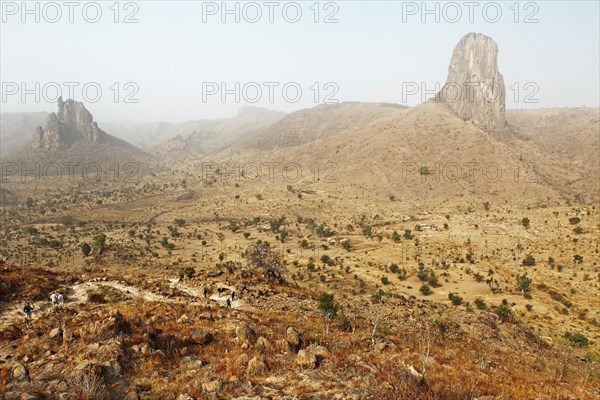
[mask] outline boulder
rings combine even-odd
[[[11,381],[14,382],[29,382],[30,378],[29,376],[29,372],[27,368],[24,364],[20,363],[17,363],[16,365],[12,367],[10,374]]]
[[[254,344],[256,340],[256,332],[245,323],[241,323],[236,329],[237,343],[241,345],[245,343]]]
[[[75,339],[74,333],[70,330],[69,329],[65,329],[63,332],[63,342],[70,342]]]
[[[125,400],[140,400],[140,398],[137,392],[133,391],[131,393],[130,391],[124,399]]]
[[[213,335],[210,333],[206,331],[200,330],[193,330],[186,338],[186,342],[197,345],[204,345],[210,343],[213,339]]]
[[[257,339],[256,343],[256,347],[259,351],[263,352],[267,351],[271,349],[271,345],[270,343],[265,337],[261,336]]]
[[[302,368],[315,368],[317,365],[317,360],[315,355],[311,352],[307,350],[300,350],[297,355],[295,361],[296,365],[297,365]]]
[[[207,392],[216,392],[220,390],[221,386],[221,382],[218,378],[213,380],[209,381],[202,384],[202,389]]]
[[[49,334],[50,337],[52,338],[56,338],[61,336],[63,332],[62,329],[57,327],[57,328],[52,329]]]
[[[246,371],[248,375],[253,376],[258,376],[264,374],[267,370],[268,368],[263,357],[258,356],[253,357],[248,363],[247,371]]]
[[[286,332],[286,340],[288,343],[290,347],[294,352],[298,351],[301,346],[302,341],[300,333],[294,328],[289,326]]]

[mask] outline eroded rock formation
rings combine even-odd
[[[497,60],[498,52],[498,45],[489,37],[479,33],[469,33],[462,38],[454,49],[449,67],[447,80],[439,95],[440,99],[448,104],[455,113],[464,120],[468,120],[486,130],[502,130],[506,129],[505,114],[505,89],[503,77],[498,70]]]
[[[54,150],[67,147],[73,142],[77,140],[84,140],[92,142],[99,142],[105,137],[106,133],[99,129],[90,112],[84,107],[83,103],[77,102],[70,99],[65,102],[59,97],[58,104],[58,109],[56,113],[52,113],[48,116],[45,128],[39,127],[35,128],[31,147],[33,151],[48,150]]]

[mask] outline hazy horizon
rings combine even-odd
[[[470,32],[481,32],[495,40],[499,48],[498,65],[506,83],[506,109],[529,108],[599,107],[600,34],[597,2],[520,2],[517,7],[507,3],[481,2],[473,11],[471,23],[462,3],[427,3],[435,13],[428,14],[419,9],[421,2],[321,2],[317,10],[312,3],[278,2],[270,23],[266,3],[227,2],[233,14],[222,13],[221,2],[121,2],[119,12],[108,3],[101,3],[101,15],[96,23],[86,21],[81,10],[88,3],[84,2],[73,11],[73,23],[69,22],[68,7],[58,2],[61,16],[41,3],[29,3],[33,13],[24,15],[19,2],[2,2],[0,75],[2,83],[2,112],[55,111],[55,88],[62,89],[62,97],[83,101],[98,122],[174,122],[231,117],[244,107],[255,106],[288,113],[330,101],[349,102],[384,102],[414,106],[427,99],[446,80],[451,53],[461,37]],[[85,85],[102,90],[102,96],[91,95],[95,101],[85,101],[80,88]],[[293,91],[299,87],[303,94],[286,100],[280,88],[288,84]],[[239,88],[222,99],[220,85],[231,91],[237,83]],[[297,8],[294,4],[299,4],[301,15],[296,23],[289,22]],[[498,3],[502,14],[494,23],[493,15]],[[39,99],[32,93],[22,98],[22,88],[35,91]],[[457,23],[451,22],[456,10],[462,13]],[[74,82],[73,96],[68,96],[69,82]],[[257,16],[257,10],[262,13],[257,23],[249,22]],[[407,93],[410,88],[418,88],[415,94]],[[95,15],[93,6],[86,17]]]

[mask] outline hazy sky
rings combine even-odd
[[[0,37],[0,79],[2,83],[2,112],[54,110],[57,88],[66,99],[71,89],[76,100],[83,100],[98,121],[176,121],[229,116],[245,105],[256,105],[288,112],[332,100],[417,104],[429,96],[423,89],[433,92],[436,86],[444,84],[452,50],[461,37],[468,32],[480,32],[491,36],[499,45],[499,66],[507,87],[507,108],[599,106],[600,9],[598,1],[580,2],[430,2],[425,5],[430,13],[424,13],[422,2],[371,1],[303,2],[175,2],[171,1],[99,2],[28,2],[28,14],[20,2],[2,1],[2,19]],[[220,92],[223,88],[229,90],[223,102]],[[30,90],[23,100],[23,89]]]

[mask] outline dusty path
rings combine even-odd
[[[192,287],[184,283],[180,282],[178,278],[173,278],[169,280],[171,287],[176,288],[181,291],[190,295],[197,298],[204,298],[203,289],[199,288]],[[213,294],[208,298],[217,302],[224,307],[226,307],[226,302],[229,297],[230,300],[230,294],[224,295],[220,296],[216,293],[217,294]],[[231,309],[241,309],[245,303],[243,301],[236,297],[236,300],[232,301],[231,304]],[[230,285],[220,284],[219,287],[228,289],[230,293],[233,291],[239,293],[235,287]]]
[[[76,305],[87,301],[87,291],[103,286],[111,287],[134,298],[140,298],[145,301],[154,302],[165,302],[172,303],[181,302],[181,300],[170,298],[157,294],[145,289],[129,285],[116,281],[89,281],[64,287],[65,299],[64,307],[72,307]],[[23,310],[24,304],[19,303],[9,305],[0,315],[0,325],[4,326],[12,323],[24,321],[24,315]],[[204,300],[203,289],[193,287],[187,284],[180,282],[178,278],[169,279],[170,286],[179,290],[199,300]],[[47,301],[40,301],[32,302],[33,311],[30,318],[34,320],[44,315],[53,308],[49,298]],[[212,300],[218,302],[220,306],[225,307],[227,298],[231,298],[227,295],[219,296],[215,294],[209,297]],[[237,299],[231,303],[232,309],[240,309],[245,303],[241,300]],[[219,286],[230,290],[228,291],[236,290],[234,286],[224,285]],[[194,300],[190,303],[200,303],[200,301]]]

